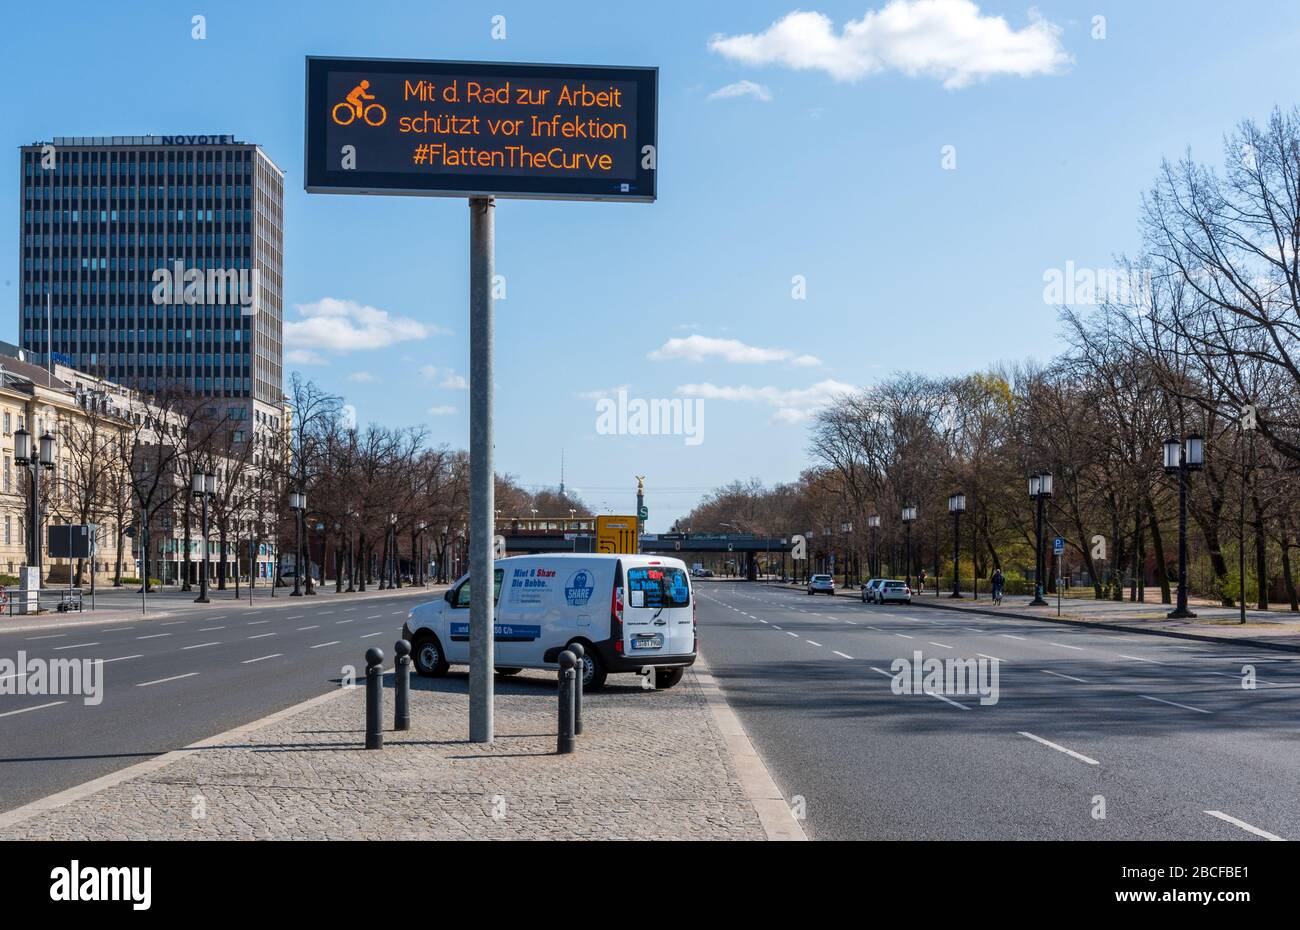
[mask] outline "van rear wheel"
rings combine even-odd
[[[599,655],[592,646],[586,645],[584,649],[584,654],[582,662],[582,683],[584,691],[594,691],[603,688],[607,679],[607,672]]]
[[[656,690],[661,690],[671,688],[678,684],[681,680],[684,674],[685,668],[680,666],[669,668],[655,668],[655,684]]]

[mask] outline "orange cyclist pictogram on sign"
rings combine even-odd
[[[383,106],[377,103],[366,104],[365,101],[376,100],[375,95],[366,93],[371,83],[367,80],[361,80],[357,86],[348,93],[346,100],[335,105],[332,111],[333,121],[341,126],[347,126],[359,118],[364,120],[368,125],[376,127],[383,125],[387,118],[387,111]]]

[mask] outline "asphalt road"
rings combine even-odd
[[[409,608],[440,595],[436,592],[384,595],[323,595],[312,598],[281,597],[249,607],[224,598],[201,608],[190,603],[193,596],[154,600],[171,616],[97,624],[78,624],[31,631],[0,632],[0,657],[15,661],[20,649],[30,657],[103,659],[103,698],[99,705],[86,705],[82,697],[63,695],[0,695],[0,811],[13,808],[134,763],[252,721],[336,687],[344,666],[351,664],[364,684],[364,653],[372,644],[384,650],[387,665]]]
[[[1300,658],[1280,652],[941,611],[917,606],[871,606],[846,598],[815,597],[756,584],[698,583],[698,617],[703,654],[786,798],[803,805],[809,836],[820,839],[1300,839],[1300,700]],[[916,651],[925,658],[998,660],[998,703],[982,705],[977,694],[894,694],[891,663]],[[1256,688],[1243,688],[1243,666],[1255,666]]]

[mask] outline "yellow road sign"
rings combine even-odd
[[[602,515],[597,517],[597,551],[602,553],[625,554],[636,554],[638,550],[637,530],[638,522],[635,516]]]

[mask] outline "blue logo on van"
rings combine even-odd
[[[594,592],[594,586],[590,572],[586,570],[578,570],[569,576],[565,588],[565,595],[567,603],[571,606],[586,606]]]

